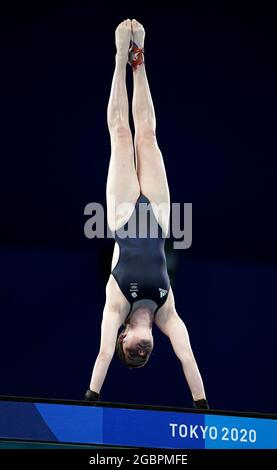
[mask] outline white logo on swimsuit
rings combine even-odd
[[[159,287],[160,294],[160,298],[164,297],[168,292],[167,290],[160,288]]]
[[[138,296],[138,283],[136,282],[131,282],[130,285],[130,292],[132,297],[135,298]]]

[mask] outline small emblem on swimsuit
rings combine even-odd
[[[159,287],[160,294],[160,298],[164,297],[167,293],[168,291],[164,289],[160,288]]]
[[[136,282],[131,282],[130,285],[130,292],[132,297],[135,298],[138,296],[137,291],[138,293],[139,288],[138,290],[138,283]]]

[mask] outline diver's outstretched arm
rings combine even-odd
[[[101,325],[101,336],[100,349],[96,360],[94,366],[91,379],[90,386],[90,390],[99,394],[106,376],[108,369],[114,354],[118,331],[120,327],[122,321],[118,310],[112,310],[111,307],[105,307],[104,310],[103,317]]]
[[[170,318],[166,326],[167,333],[174,351],[182,365],[183,371],[192,395],[194,401],[205,399],[205,393],[202,379],[191,347],[187,329],[182,319],[176,313]]]
[[[174,351],[181,363],[185,377],[191,392],[194,402],[206,400],[205,392],[201,376],[192,350],[187,329],[183,321],[179,316],[175,308],[174,298],[171,288],[170,290],[168,298],[165,304],[161,307],[156,316],[155,323],[164,334],[169,338]]]

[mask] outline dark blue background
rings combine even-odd
[[[125,17],[136,18],[146,27],[146,57],[148,74],[157,116],[157,135],[167,166],[172,202],[193,202],[193,247],[170,254],[176,266],[171,271],[178,311],[188,326],[192,343],[203,377],[211,406],[218,409],[276,411],[276,281],[277,275],[276,220],[276,27],[273,12],[265,6],[204,6],[194,2],[184,2],[184,7],[147,7],[144,3],[126,8],[93,2],[38,3],[33,5],[26,3],[1,11],[0,45],[1,51],[1,162],[0,185],[1,209],[0,255],[1,361],[0,394],[80,399],[87,388],[93,364],[98,351],[105,284],[108,278],[113,244],[111,240],[87,240],[83,234],[85,204],[95,201],[105,203],[105,187],[110,149],[106,112],[114,64],[114,29]],[[114,358],[101,394],[104,401],[191,406],[191,398],[181,370],[167,339],[155,330],[155,347],[151,360],[144,369],[128,371]],[[128,70],[128,84],[131,93],[131,70]]]

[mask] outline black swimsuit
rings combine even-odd
[[[135,303],[145,299],[155,304],[154,315],[165,302],[168,296],[170,286],[170,282],[167,270],[166,259],[164,249],[165,240],[162,229],[156,219],[152,207],[148,198],[141,194],[137,201],[133,212],[130,218],[124,225],[116,231],[114,237],[120,248],[120,254],[119,259],[112,273],[120,289],[130,304],[130,310],[128,316],[132,310]],[[133,232],[123,238],[124,232],[133,228]],[[147,213],[147,218],[141,218],[142,214]]]

